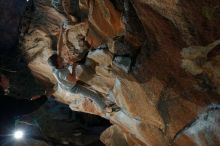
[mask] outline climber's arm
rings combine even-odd
[[[61,28],[58,40],[57,45],[57,53],[60,57],[61,53],[63,44],[63,35],[64,29],[62,25]]]
[[[76,83],[77,79],[75,71],[77,65],[75,62],[72,66],[72,73],[70,73],[69,76],[68,74],[66,78],[69,82],[73,83]]]

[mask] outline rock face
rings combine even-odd
[[[50,0],[34,0],[35,11],[31,12],[31,20],[28,29],[23,29],[24,36],[21,42],[21,48],[29,62],[29,66],[33,74],[47,84],[56,82],[47,63],[47,59],[56,48],[60,32],[60,24],[67,23],[63,35],[62,57],[70,64],[76,53],[85,50],[89,52],[80,59],[84,60],[83,65],[78,65],[79,76],[79,80],[85,83],[91,89],[102,95],[104,102],[116,103],[120,108],[119,112],[107,113],[100,111],[96,104],[87,98],[79,95],[69,93],[65,90],[59,89],[54,93],[58,100],[64,103],[69,104],[71,109],[75,110],[99,115],[111,121],[114,125],[105,131],[100,139],[107,145],[126,145],[167,146],[171,145],[182,146],[192,146],[219,145],[219,117],[220,73],[220,50],[219,46],[220,32],[217,26],[220,26],[220,0],[215,0],[209,1],[203,0],[199,1],[193,0],[182,1],[168,0],[161,1],[157,0],[79,0],[77,12],[67,14],[52,7]],[[112,62],[117,56],[130,58],[130,70],[126,72]],[[76,24],[68,23],[74,17],[79,19]],[[63,9],[70,6],[66,5],[62,5]]]

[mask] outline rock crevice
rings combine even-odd
[[[131,145],[164,146],[172,145],[182,146],[189,145],[196,146],[213,144],[217,146],[219,142],[216,136],[220,132],[218,128],[213,131],[212,127],[210,131],[211,138],[203,133],[207,127],[199,130],[192,130],[203,118],[206,113],[205,109],[214,103],[218,106],[219,102],[218,96],[219,94],[219,59],[219,53],[215,53],[219,48],[219,44],[220,32],[217,28],[220,24],[219,10],[220,4],[218,0],[214,0],[211,2],[217,6],[211,13],[209,8],[214,7],[205,0],[198,2],[194,0],[185,2],[185,1],[166,0],[162,2],[158,0],[118,0],[92,0],[88,1],[82,0],[75,1],[76,7],[69,3],[59,5],[64,11],[57,10],[57,8],[51,5],[51,1],[39,0],[34,0],[35,9],[31,16],[33,18],[28,23],[28,29],[22,29],[21,49],[28,60],[28,65],[35,77],[42,80],[47,84],[57,84],[47,63],[48,57],[54,52],[59,41],[63,41],[61,48],[61,55],[66,63],[72,64],[75,58],[81,60],[79,80],[85,83],[88,88],[100,94],[104,102],[108,102],[113,103],[120,107],[119,111],[111,113],[103,113],[99,109],[90,99],[77,94],[73,94],[61,89],[56,90],[54,95],[58,101],[68,104],[72,110],[84,112],[99,115],[111,121],[114,125],[105,131],[101,137],[102,141],[107,145],[118,145],[120,139],[120,145]],[[63,34],[60,28],[63,23],[65,28]],[[218,116],[211,113],[214,118],[218,118]],[[67,0],[62,0],[59,2],[70,2]],[[203,137],[207,138],[198,142]],[[208,117],[207,123],[211,121]],[[81,52],[87,52],[85,55]]]

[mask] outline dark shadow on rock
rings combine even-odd
[[[19,98],[29,98],[34,95],[38,95],[43,93],[45,91],[44,90],[40,84],[36,81],[32,75],[30,70],[28,69],[26,60],[21,52],[19,48],[20,26],[26,10],[31,6],[33,1],[31,0],[27,2],[26,0],[12,0],[8,1],[0,0],[0,32],[1,36],[0,45],[0,72],[4,74],[9,78],[10,82],[10,95],[13,95]]]
[[[29,136],[33,138],[40,139],[47,142],[52,145],[79,146],[87,146],[93,144],[97,146],[103,146],[99,139],[101,133],[107,128],[111,125],[109,121],[97,116],[80,112],[76,112],[71,110],[68,105],[63,104],[56,101],[50,98],[47,103],[44,105],[37,111],[29,115],[24,116],[24,117],[17,121],[16,127],[21,129],[25,129],[29,131],[32,131]]]

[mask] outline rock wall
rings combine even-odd
[[[167,0],[163,1],[155,0],[85,0],[73,1],[75,5],[67,2],[66,6],[60,2],[58,7],[52,4],[50,0],[34,0],[35,12],[30,12],[31,20],[27,29],[23,29],[24,36],[21,41],[21,49],[25,54],[33,74],[47,84],[56,82],[47,63],[47,58],[55,51],[60,33],[60,25],[64,23],[65,27],[61,54],[66,62],[71,63],[74,57],[82,59],[79,52],[86,49],[89,53],[84,57],[85,63],[78,66],[80,73],[79,79],[89,87],[103,96],[103,100],[116,103],[122,110],[111,113],[100,112],[99,107],[86,97],[69,93],[59,87],[54,94],[58,100],[68,104],[72,110],[80,111],[99,115],[111,121],[114,125],[104,132],[101,138],[106,145],[120,145],[129,145],[166,146],[170,145],[185,146],[192,146],[219,145],[218,115],[220,80],[219,48],[220,30],[220,1],[216,0],[209,1],[205,0],[198,1],[194,0]],[[114,59],[127,57],[124,62]],[[215,124],[208,125],[215,120]],[[70,6],[74,7],[71,12]],[[209,134],[205,134],[207,130]]]

